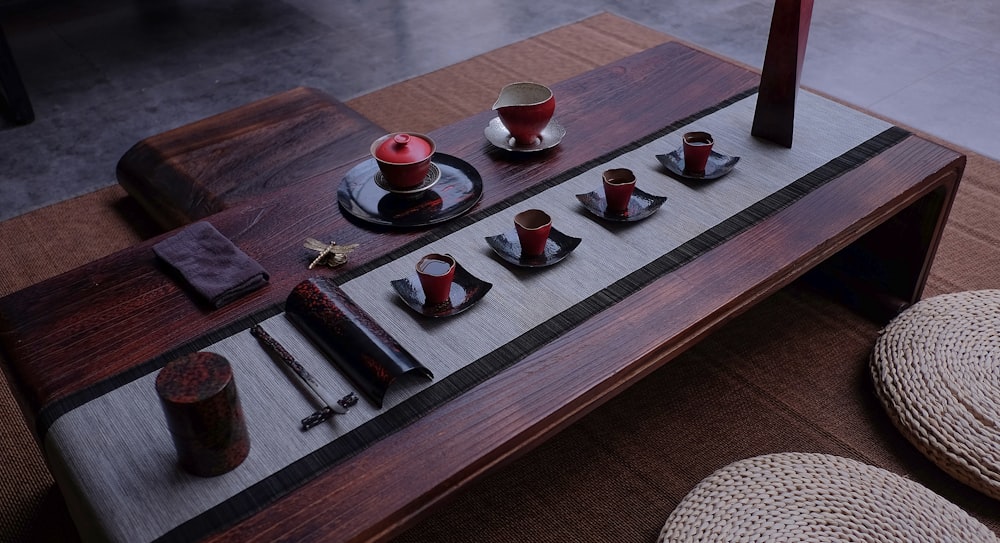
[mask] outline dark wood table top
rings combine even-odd
[[[877,227],[945,186],[944,215],[964,167],[963,155],[915,136],[910,137],[702,256],[578,326],[509,369],[324,473],[257,514],[208,538],[213,541],[292,540],[362,540],[382,538],[399,532],[462,486],[538,444],[696,343],[716,328]],[[359,266],[419,236],[424,232],[379,231],[346,219],[336,205],[336,188],[350,165],[340,165],[262,197],[242,202],[210,216],[208,220],[272,273],[270,286],[219,310],[203,307],[164,273],[151,251],[152,240],[0,299],[0,338],[7,369],[30,421],[50,404],[210,331],[282,301],[294,285],[308,277],[337,271],[307,271],[308,255],[300,246],[305,236],[360,244],[348,267]],[[493,115],[488,111],[432,133],[440,151],[465,159],[481,172],[485,188],[481,206],[490,205],[757,85],[760,76],[745,68],[676,43],[668,43],[556,85],[560,121],[568,129],[564,141],[550,152],[515,159],[485,142],[482,131]],[[927,262],[917,265],[918,284],[904,298],[919,294]],[[937,234],[931,233],[928,255],[932,256]],[[939,212],[928,228],[939,231]]]

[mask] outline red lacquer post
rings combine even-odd
[[[751,132],[753,136],[771,141],[789,148],[792,144],[795,104],[806,47],[814,0],[777,0],[775,6],[766,50],[754,119]]]

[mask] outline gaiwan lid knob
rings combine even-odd
[[[433,154],[433,146],[427,139],[416,134],[396,133],[388,136],[377,148],[374,154],[380,160],[391,163],[406,164],[422,161]]]

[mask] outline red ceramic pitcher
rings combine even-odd
[[[537,142],[542,132],[550,122],[555,110],[555,100],[552,91],[547,86],[537,83],[525,82],[507,84],[501,91],[499,96],[492,109],[496,111],[501,121],[519,145],[530,145]]]

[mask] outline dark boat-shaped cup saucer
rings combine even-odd
[[[546,242],[544,251],[541,255],[526,256],[521,254],[521,245],[515,229],[501,234],[484,238],[490,246],[504,261],[520,267],[544,267],[554,265],[568,256],[579,244],[582,240],[562,233],[553,227]]]
[[[459,264],[456,263],[455,274],[451,288],[449,300],[443,303],[430,305],[425,304],[426,299],[418,277],[415,272],[409,277],[391,281],[393,287],[407,306],[420,315],[436,318],[453,316],[470,308],[484,296],[492,288],[492,284],[479,279],[471,274]]]
[[[647,218],[657,211],[667,199],[667,197],[651,195],[637,188],[633,192],[626,211],[618,211],[608,210],[606,198],[600,190],[584,194],[576,194],[577,198],[590,213],[606,220],[620,222],[634,222]]]
[[[711,151],[704,173],[696,174],[685,171],[683,148],[679,148],[669,153],[655,156],[671,175],[684,180],[712,180],[717,179],[732,171],[739,160],[740,156],[731,156],[722,154],[715,151]]]

